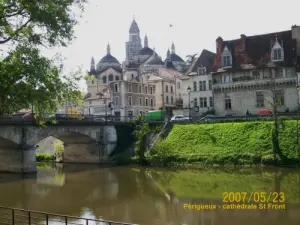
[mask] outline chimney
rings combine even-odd
[[[296,48],[297,56],[300,56],[300,26],[296,25],[293,25],[291,29],[292,34],[292,38],[296,40]]]
[[[216,40],[216,54],[219,55],[222,53],[223,39],[219,36]]]
[[[239,43],[241,43],[240,47],[241,49],[239,50],[244,51],[245,51],[246,45],[246,35],[245,34],[241,34],[240,36],[241,38],[241,42]]]

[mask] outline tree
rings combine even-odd
[[[275,75],[272,68],[270,68],[269,77],[270,78],[269,83],[269,87],[270,99],[267,99],[272,110],[273,119],[272,140],[272,147],[274,158],[275,159],[276,159],[278,155],[279,157],[282,162],[286,162],[287,161],[287,157],[283,154],[280,148],[279,141],[279,122],[278,109],[282,104],[281,99],[278,95],[278,93],[276,89],[276,82]]]
[[[63,66],[59,59],[48,59],[42,56],[39,46],[66,46],[74,37],[74,26],[77,22],[76,18],[70,7],[79,8],[81,13],[86,0],[0,0],[0,49],[3,53],[5,47],[9,46],[9,51],[7,51],[0,62],[0,114],[14,112],[24,108],[29,108],[34,106],[35,113],[41,117],[46,113],[53,114],[63,102],[66,98],[72,101],[76,101],[81,98],[81,94],[78,90],[78,85],[77,81],[81,78],[78,73],[71,74],[71,76],[62,76]]]

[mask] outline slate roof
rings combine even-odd
[[[138,53],[137,55],[153,55],[154,50],[148,47],[143,47]]]
[[[174,53],[171,53],[170,56],[171,61],[174,62],[184,62],[184,61],[181,57]]]
[[[200,55],[197,59],[193,66],[189,72],[198,72],[198,67],[206,67],[207,74],[208,73],[213,72],[213,67],[215,59],[216,54],[205,49],[204,48]]]
[[[214,65],[214,69],[217,70],[222,67],[221,62],[221,54],[226,45],[232,55],[232,68],[228,70],[240,70],[244,68],[243,65],[250,64],[258,68],[266,67],[271,60],[271,51],[272,47],[276,42],[277,37],[278,42],[284,49],[284,62],[278,63],[277,62],[278,66],[294,66],[297,60],[296,55],[296,40],[292,39],[292,30],[285,31],[279,32],[260,35],[246,37],[245,35],[241,35],[241,38],[236,40],[224,41],[219,37],[217,40],[217,53]]]
[[[131,33],[139,32],[140,31],[138,26],[135,20],[136,19],[134,19],[131,24],[129,31]]]
[[[100,63],[116,63],[120,64],[118,60],[113,56],[110,54],[108,54],[102,58],[99,62]]]
[[[159,56],[153,54],[146,62],[145,65],[164,65],[164,63]]]

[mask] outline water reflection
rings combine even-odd
[[[35,176],[27,176],[7,174],[0,174],[0,206],[14,207],[89,218],[101,218],[109,220],[120,221],[149,225],[158,224],[218,225],[263,224],[287,224],[291,225],[300,223],[300,170],[248,169],[236,170],[205,169],[192,171],[188,170],[181,170],[123,167],[106,168],[90,165],[60,165],[43,164]],[[221,210],[201,211],[184,209],[182,204],[221,204],[222,192],[226,191],[237,192],[237,191],[252,192],[263,191],[267,192],[274,191],[281,191],[286,194],[287,204],[287,210]]]

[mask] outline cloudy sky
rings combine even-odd
[[[76,34],[77,38],[68,48],[64,48],[48,50],[47,54],[53,54],[58,51],[66,58],[65,65],[67,69],[71,70],[77,67],[81,67],[84,71],[89,69],[90,62],[92,55],[97,63],[106,53],[106,48],[108,41],[111,46],[111,52],[121,63],[125,58],[125,43],[129,37],[128,31],[134,16],[140,28],[142,40],[147,33],[149,40],[149,47],[154,48],[164,59],[167,51],[173,40],[176,47],[176,53],[184,58],[188,54],[199,53],[204,49],[215,52],[215,40],[219,35],[225,40],[239,38],[242,33],[248,36],[291,29],[292,24],[300,24],[299,10],[300,0],[289,0],[285,2],[277,0],[254,0],[250,1],[238,0],[138,0],[89,0],[85,11],[80,23],[76,28]],[[172,28],[168,25],[173,24]]]

